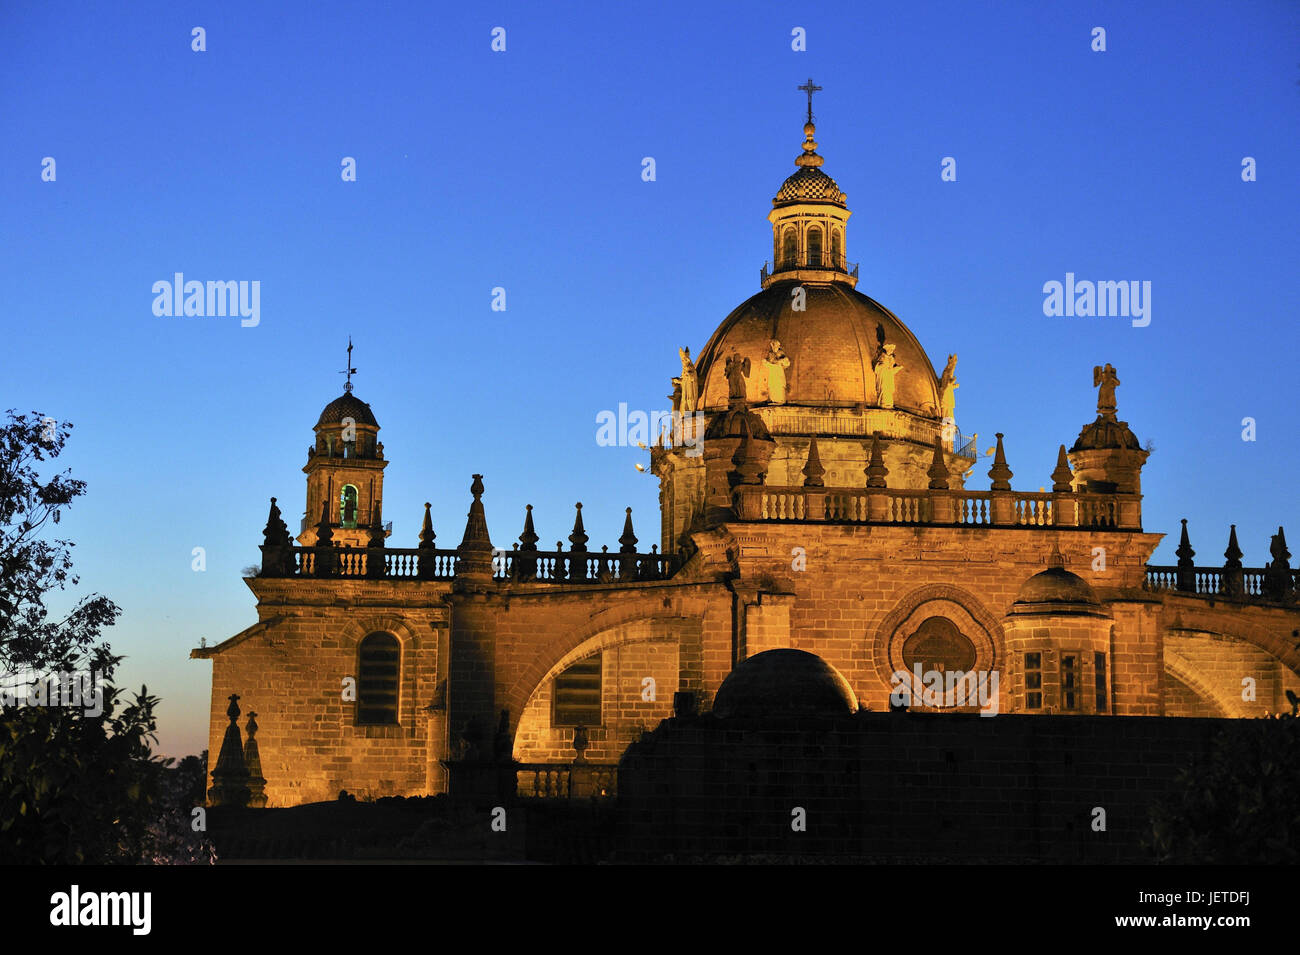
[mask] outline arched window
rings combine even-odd
[[[784,232],[782,242],[782,260],[780,264],[783,267],[790,267],[796,265],[797,255],[797,235],[794,227],[787,227]]]
[[[808,254],[807,261],[809,267],[822,267],[822,262],[823,243],[822,240],[822,230],[818,227],[811,227],[808,232]]]
[[[343,486],[340,496],[339,517],[340,524],[346,528],[355,528],[357,524],[357,507],[358,497],[356,487],[349,484]]]
[[[833,229],[831,243],[831,267],[843,270],[846,268],[843,258],[843,249],[842,230],[838,229]]]
[[[398,720],[398,697],[400,666],[400,645],[395,637],[387,633],[373,633],[363,639],[359,647],[357,691],[357,723],[370,725],[383,724],[396,724]]]
[[[574,726],[581,724],[587,727],[600,726],[602,718],[601,704],[602,692],[602,654],[597,654],[572,665],[554,680],[552,726]]]

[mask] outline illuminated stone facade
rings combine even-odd
[[[247,581],[257,599],[258,623],[224,642],[192,653],[213,662],[210,758],[217,761],[231,693],[257,713],[261,766],[271,807],[333,798],[343,789],[360,796],[481,791],[516,785],[522,795],[573,793],[575,756],[601,792],[613,785],[608,770],[632,742],[675,711],[706,711],[734,666],[764,650],[794,648],[815,654],[844,678],[862,709],[887,711],[901,670],[998,673],[998,713],[1249,717],[1287,708],[1286,691],[1300,689],[1300,614],[1284,539],[1275,536],[1268,568],[1242,568],[1234,531],[1224,565],[1196,566],[1185,529],[1177,567],[1147,566],[1162,534],[1143,531],[1139,474],[1147,454],[1114,409],[1114,369],[1096,369],[1098,414],[1054,460],[1015,463],[1051,491],[1016,492],[1002,434],[983,474],[974,440],[961,434],[951,413],[955,355],[942,377],[901,319],[862,293],[846,254],[847,205],[840,187],[822,171],[810,120],[796,170],[772,202],[774,261],[761,272],[761,290],[727,317],[701,350],[677,410],[688,412],[652,449],[661,491],[661,526],[656,547],[639,549],[630,516],[616,550],[589,550],[579,510],[567,550],[539,551],[530,511],[517,543],[505,550],[489,532],[484,483],[475,475],[469,519],[460,543],[438,546],[426,512],[418,547],[389,547],[382,512],[383,451],[376,414],[348,390],[322,412],[306,467],[308,523],[291,536],[274,504],[265,531],[261,572]]]

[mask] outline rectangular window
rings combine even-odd
[[[1026,698],[1026,708],[1031,709],[1042,709],[1042,680],[1041,653],[1026,653],[1024,659]]]
[[[1061,654],[1061,699],[1062,709],[1066,711],[1072,711],[1077,709],[1078,683],[1078,655],[1073,654]]]
[[[1108,703],[1106,654],[1098,651],[1094,656],[1094,667],[1097,713],[1107,712]]]
[[[575,664],[556,677],[554,684],[552,726],[575,726],[580,724],[589,727],[601,725],[602,655],[598,654]]]

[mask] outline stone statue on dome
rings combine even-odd
[[[785,369],[789,367],[791,360],[783,350],[779,340],[772,339],[769,344],[769,349],[763,361],[767,374],[769,397],[772,404],[781,404],[785,403],[786,387],[786,373]]]
[[[946,421],[955,421],[955,390],[959,385],[955,379],[955,367],[958,355],[950,354],[945,368],[940,379],[939,387],[941,416]]]
[[[696,411],[699,397],[698,386],[698,377],[696,367],[690,356],[689,348],[678,348],[682,366],[682,372],[680,381],[681,395],[681,411],[689,413]]]
[[[1094,366],[1094,387],[1099,387],[1097,411],[1100,416],[1107,416],[1114,418],[1117,411],[1115,391],[1117,386],[1121,384],[1112,365],[1108,363],[1103,366]]]
[[[732,402],[744,402],[747,396],[746,381],[750,374],[751,364],[749,358],[741,358],[738,353],[734,353],[726,359],[725,370],[729,388],[729,397]]]
[[[889,409],[894,408],[897,378],[903,367],[896,359],[894,352],[897,345],[891,343],[882,345],[882,351],[874,366],[878,407]]]

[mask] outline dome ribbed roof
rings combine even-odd
[[[818,656],[798,649],[776,649],[759,653],[741,662],[724,680],[716,695],[713,710],[721,718],[834,717],[851,715],[859,709],[855,695],[842,675]]]
[[[350,392],[346,392],[325,406],[315,427],[340,424],[346,418],[352,418],[356,424],[378,427],[378,423],[368,403],[363,402]]]

